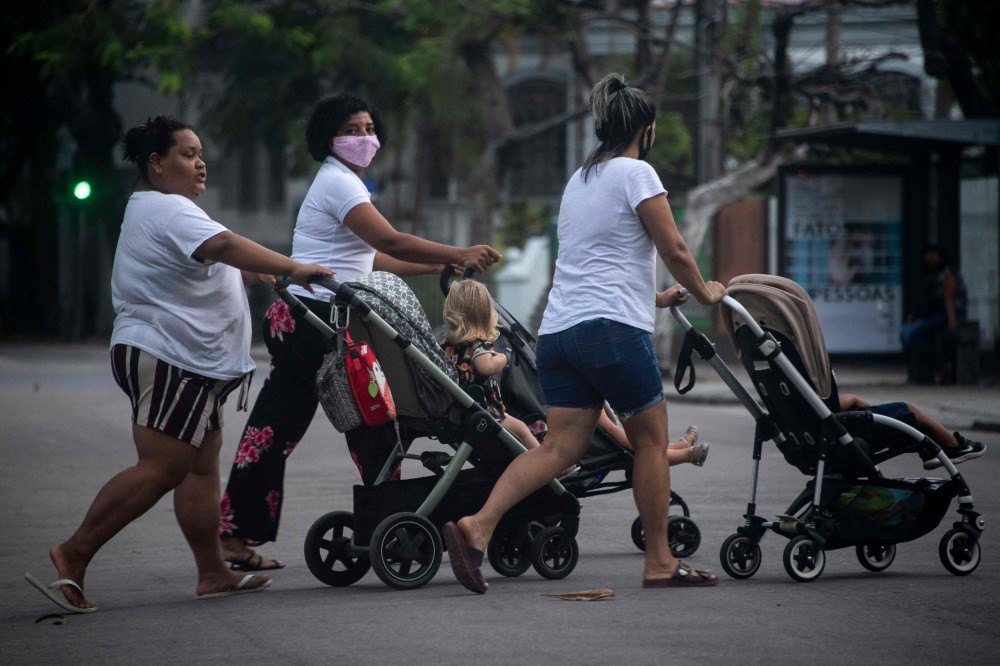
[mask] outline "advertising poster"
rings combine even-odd
[[[842,173],[785,172],[783,176],[784,196],[782,247],[783,274],[801,284],[813,298],[829,353],[888,353],[901,351],[898,335],[902,321],[901,236],[903,182],[901,175],[849,175]]]

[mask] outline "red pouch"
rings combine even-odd
[[[364,341],[357,345],[344,330],[346,346],[345,361],[348,379],[358,408],[364,422],[369,426],[379,426],[396,419],[396,410],[390,389],[376,357],[370,346]]]

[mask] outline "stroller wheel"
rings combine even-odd
[[[531,567],[531,538],[526,528],[522,527],[503,532],[496,532],[487,547],[487,557],[494,570],[504,576],[515,577],[522,575]]]
[[[333,587],[348,586],[361,579],[371,567],[367,553],[355,551],[352,544],[354,518],[351,512],[335,511],[326,514],[314,522],[307,534],[304,544],[304,557],[310,571],[320,581]]]
[[[962,576],[971,574],[979,565],[981,558],[981,550],[978,540],[974,541],[966,531],[958,529],[952,529],[944,534],[939,545],[939,555],[942,563],[949,572],[955,575]]]
[[[692,556],[697,550],[701,542],[700,530],[695,522],[686,516],[670,516],[668,524],[668,540],[670,549],[676,558],[687,558]]]
[[[736,533],[731,535],[724,541],[720,550],[721,567],[730,577],[738,579],[747,579],[751,577],[759,570],[762,560],[761,548],[758,543],[754,543],[749,537]]]
[[[544,528],[534,539],[531,545],[531,562],[536,571],[543,577],[553,580],[565,578],[572,572],[578,562],[579,554],[579,549],[575,538],[566,535],[564,528],[557,526]]]
[[[390,515],[380,523],[373,532],[369,553],[374,571],[384,583],[397,589],[414,589],[425,585],[436,573],[441,563],[443,550],[441,538],[435,526],[427,519],[415,513],[404,512]]]
[[[700,530],[695,522],[686,516],[670,516],[668,524],[668,544],[675,557],[684,558],[692,556],[697,550],[701,542]],[[645,552],[646,548],[645,533],[641,522],[641,518],[637,517],[633,522],[631,528],[631,537],[634,544],[639,550]]]
[[[856,545],[856,551],[857,557],[862,566],[868,570],[874,572],[881,572],[888,568],[894,560],[896,553],[896,544],[883,545],[875,544],[869,545]]]
[[[797,582],[810,582],[819,578],[825,568],[825,552],[807,535],[798,535],[790,540],[783,552],[783,563],[787,573]]]
[[[642,525],[640,517],[636,517],[631,526],[631,537],[634,544],[639,550],[645,552],[646,547],[644,531]]]

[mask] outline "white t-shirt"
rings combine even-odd
[[[197,260],[191,257],[202,242],[228,229],[211,219],[193,202],[185,197],[154,192],[135,192],[128,201],[114,260],[112,279],[112,298],[116,316],[110,345],[129,344],[180,368],[216,379],[234,379],[256,369],[250,356],[251,328],[249,306],[240,270],[226,264]]]
[[[556,333],[586,320],[602,317],[653,332],[654,327],[656,250],[653,241],[636,212],[637,206],[643,201],[666,192],[655,170],[646,162],[618,156],[593,168],[585,183],[580,169],[569,180],[561,201],[558,220],[558,252],[553,283],[538,334]]]
[[[298,262],[316,264],[332,269],[338,282],[354,280],[372,271],[376,250],[346,227],[343,222],[348,212],[358,204],[370,201],[370,194],[361,179],[343,163],[331,156],[326,159],[317,174],[299,210],[293,236],[292,258]],[[289,290],[297,295],[315,299],[328,300],[330,291],[315,285],[315,295],[300,287],[292,285]]]

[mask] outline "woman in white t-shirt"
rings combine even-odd
[[[228,394],[247,385],[255,366],[250,357],[249,307],[243,283],[259,281],[261,275],[288,274],[296,284],[307,285],[311,276],[332,276],[329,268],[296,262],[231,232],[207,216],[194,202],[205,189],[207,172],[200,141],[190,127],[171,118],[159,117],[130,130],[125,137],[125,157],[136,164],[141,178],[126,207],[113,267],[112,294],[116,317],[110,344],[113,377],[130,399],[137,464],[113,477],[98,493],[78,530],[67,540],[49,551],[59,579],[46,586],[28,574],[28,581],[64,610],[83,613],[98,610],[83,594],[84,575],[93,557],[107,541],[173,489],[176,517],[194,555],[198,573],[196,595],[201,598],[260,591],[271,585],[267,575],[235,575],[221,558],[217,529],[219,518],[219,456],[224,403]]]
[[[377,269],[403,276],[441,272],[447,264],[483,271],[500,259],[500,254],[485,244],[462,249],[428,241],[395,230],[374,206],[361,175],[385,140],[385,128],[378,110],[356,95],[342,94],[318,102],[306,129],[307,149],[321,166],[300,208],[294,230],[292,255],[295,260],[331,266],[338,281],[349,282]],[[326,339],[297,315],[293,315],[283,301],[276,299],[265,315],[262,332],[271,356],[271,370],[249,416],[222,500],[220,532],[225,556],[235,569],[253,571],[281,568],[281,563],[255,553],[250,547],[276,539],[282,503],[285,460],[309,427],[318,405],[314,379],[328,348]],[[348,446],[366,484],[373,482],[398,436],[391,423],[379,428],[361,427],[346,434]],[[329,291],[317,287],[315,295],[294,287],[290,288],[308,307],[325,321],[330,319]]]
[[[586,451],[606,400],[616,411],[635,450],[633,489],[647,541],[642,587],[714,586],[718,579],[710,572],[696,570],[676,560],[668,547],[669,473],[667,450],[667,416],[660,373],[651,340],[655,309],[683,301],[679,286],[663,292],[655,291],[655,262],[658,253],[679,283],[705,305],[718,303],[726,293],[720,282],[705,282],[677,229],[662,185],[654,169],[643,161],[655,138],[655,103],[645,92],[627,86],[620,74],[611,74],[594,86],[591,102],[599,144],[565,187],[558,219],[558,256],[551,290],[539,333],[535,359],[547,406],[549,433],[542,446],[520,455],[506,470],[481,511],[443,528],[455,575],[467,589],[483,594],[487,587],[480,570],[484,550],[500,518],[516,502],[547,483]]]

